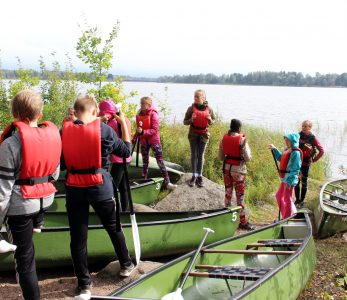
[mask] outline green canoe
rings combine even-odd
[[[200,231],[203,226],[207,226],[215,230],[217,233],[209,237],[208,242],[214,242],[218,240],[233,236],[239,223],[239,206],[232,209],[224,209],[204,211],[180,212],[174,212],[136,213],[136,218],[138,226],[141,245],[141,258],[146,258],[180,254],[190,251],[196,247],[200,241]],[[38,268],[71,265],[70,250],[70,236],[66,212],[46,212],[44,228],[40,234],[34,234],[35,255]],[[111,261],[115,259],[113,247],[107,232],[103,228],[98,218],[92,211],[89,218],[88,247],[88,252],[89,262]],[[121,213],[121,220],[127,243],[131,255],[134,255],[134,250],[130,217],[128,213]],[[13,256],[12,253],[0,254],[0,271],[8,270],[14,268]],[[58,205],[65,203],[65,199],[58,199],[54,200],[60,203]],[[7,235],[3,230],[2,235],[7,240]]]
[[[150,204],[156,201],[158,198],[164,179],[161,177],[156,178],[144,179],[136,179],[130,180],[130,188],[133,202],[137,204],[141,204],[146,205]],[[63,175],[54,183],[57,189],[60,196],[65,193],[65,189]],[[63,209],[65,210],[65,200]]]
[[[339,180],[331,181],[325,184],[322,188],[320,192],[320,203],[316,208],[314,212],[316,222],[317,226],[317,236],[321,238],[327,237],[333,235],[338,232],[342,232],[347,231],[347,178]]]
[[[285,300],[297,299],[312,274],[316,263],[315,248],[310,220],[306,213],[299,213],[293,217],[240,236],[225,239],[202,248],[193,268],[183,288],[182,295],[184,299],[257,299]],[[94,296],[90,299],[160,299],[165,295],[176,291],[180,280],[195,252],[191,252],[162,266],[106,297]],[[200,240],[203,235],[203,231],[200,227]]]

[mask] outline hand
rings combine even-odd
[[[143,130],[141,127],[138,127],[136,130],[136,131],[138,134],[142,134]]]
[[[109,122],[108,121],[108,117],[104,115],[105,116],[100,116],[100,120],[105,123]]]
[[[124,123],[125,125],[125,117],[122,111],[121,110],[120,108],[119,111],[115,114],[114,115],[115,118],[118,123]]]
[[[273,144],[269,144],[268,147],[268,149],[273,150],[277,148],[273,145]]]
[[[212,122],[212,119],[210,114],[206,116],[207,120],[210,120],[208,121]]]

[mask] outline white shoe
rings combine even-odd
[[[17,246],[9,243],[5,240],[0,240],[0,253],[4,253],[14,251],[16,250]]]
[[[135,266],[132,262],[130,266],[126,266],[122,268],[121,269],[119,275],[123,277],[129,277],[134,270],[135,270],[137,266]]]
[[[41,233],[41,228],[33,228],[33,232],[36,233]]]
[[[81,293],[73,298],[76,300],[89,300],[91,297],[91,290],[89,289],[83,289],[79,292]]]
[[[170,190],[174,190],[178,187],[177,186],[176,184],[169,183],[166,185],[166,189]]]

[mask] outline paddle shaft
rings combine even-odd
[[[207,228],[205,228],[205,234],[196,251],[193,258],[192,259],[189,265],[181,282],[179,286],[180,289],[183,289],[183,287],[188,277],[190,272],[192,269],[195,262],[208,235],[211,231],[213,234],[213,231],[211,229]]]
[[[279,175],[280,175],[280,172],[278,164],[275,156],[274,151],[272,148],[271,151],[276,167]],[[280,220],[281,203],[280,202],[278,216],[278,220]]]

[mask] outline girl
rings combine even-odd
[[[284,138],[286,146],[285,150],[281,153],[272,143],[268,147],[272,150],[275,157],[280,163],[279,172],[281,183],[279,188],[276,194],[276,198],[278,203],[279,209],[283,218],[287,218],[295,214],[297,210],[292,200],[293,191],[298,182],[299,178],[299,173],[302,161],[302,151],[298,148],[299,144],[299,134],[295,133],[285,134]]]
[[[164,164],[162,147],[160,142],[159,125],[159,115],[152,103],[152,99],[149,97],[142,97],[140,101],[140,105],[141,107],[136,116],[136,133],[140,139],[142,159],[143,159],[143,167],[142,176],[146,179],[148,175],[149,155],[149,150],[152,149],[158,165],[161,171],[162,175],[164,179],[164,185],[168,190],[173,190],[178,186],[171,183],[169,177],[167,170]]]
[[[199,187],[203,187],[204,185],[202,177],[203,170],[204,154],[209,137],[208,126],[212,124],[215,120],[215,116],[213,111],[206,100],[206,95],[204,90],[199,89],[195,91],[194,96],[194,103],[188,107],[183,123],[190,126],[188,136],[189,144],[190,142],[191,154],[192,177],[188,184],[192,187],[196,184]]]

